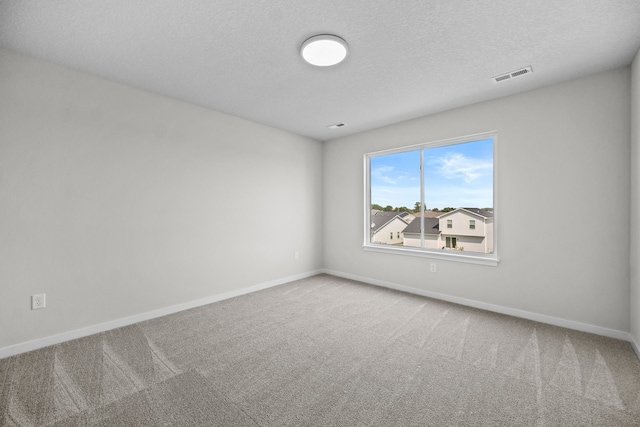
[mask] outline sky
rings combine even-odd
[[[426,209],[453,207],[467,207],[486,208],[493,207],[493,139],[486,139],[467,143],[426,149],[424,157],[425,171],[425,199]],[[386,206],[414,208],[416,202],[420,202],[420,150],[376,157],[371,158],[371,203]]]

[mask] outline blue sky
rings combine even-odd
[[[450,207],[473,207],[484,208],[493,206],[493,139],[488,139],[467,143],[429,149],[425,150],[425,201],[427,209]],[[371,158],[371,203],[383,206],[406,207],[413,208],[416,202],[420,201],[420,150]]]

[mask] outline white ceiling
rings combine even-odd
[[[321,140],[329,140],[357,132],[610,69],[628,65],[640,47],[640,0],[222,0],[0,0],[0,46],[113,80]],[[350,54],[346,61],[334,67],[313,67],[299,57],[299,46],[313,34],[335,34],[349,42]],[[534,73],[494,85],[491,77],[531,65]],[[326,126],[343,121],[346,126],[333,130]]]

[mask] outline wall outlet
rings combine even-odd
[[[430,266],[430,272],[435,273],[437,272],[437,268],[435,263],[431,263]]]
[[[300,252],[296,251],[294,253],[294,258],[296,261],[299,260],[299,253]]]
[[[41,309],[46,307],[46,294],[41,294],[31,295],[31,308],[32,310]]]

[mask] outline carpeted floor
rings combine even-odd
[[[579,426],[640,426],[640,362],[628,343],[474,309],[325,275],[318,276],[17,356],[0,360],[0,425],[117,426]]]

